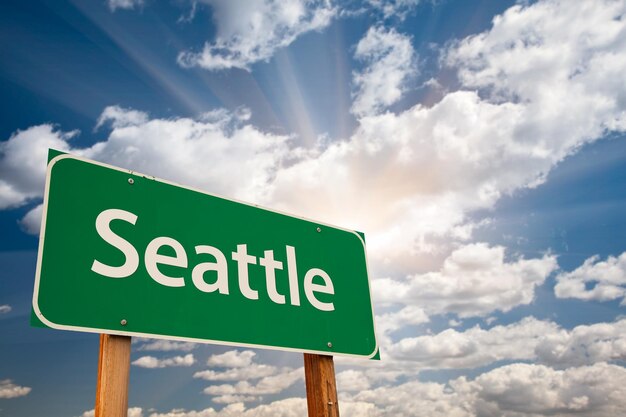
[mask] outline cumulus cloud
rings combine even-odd
[[[393,29],[386,29],[382,27],[372,27],[359,42],[356,47],[355,58],[366,63],[366,68],[353,74],[353,82],[356,88],[354,99],[351,110],[355,115],[360,116],[375,114],[400,100],[406,88],[406,84],[417,72],[415,61],[415,56],[410,37],[400,34]]]
[[[386,350],[386,354],[396,359],[413,362],[421,369],[428,368],[444,369],[449,368],[473,368],[504,360],[530,360],[536,357],[535,349],[546,335],[559,333],[560,328],[554,323],[537,320],[531,317],[507,326],[495,326],[487,331],[477,326],[461,332],[452,329],[448,329],[435,335],[427,335],[416,337],[404,338],[395,343]]]
[[[258,400],[261,395],[279,393],[305,377],[303,368],[295,369],[287,367],[281,368],[269,365],[253,363],[253,359],[256,353],[250,350],[243,351],[233,350],[220,354],[210,356],[207,362],[207,366],[227,369],[216,371],[211,369],[194,373],[194,378],[199,378],[210,381],[240,381],[235,384],[212,385],[204,389],[204,393],[213,396],[212,400],[217,403],[228,403],[249,402]],[[248,381],[257,380],[254,384]]]
[[[626,251],[618,257],[609,256],[605,261],[601,261],[598,256],[594,256],[587,259],[581,266],[570,272],[566,272],[562,273],[557,276],[557,282],[554,289],[555,295],[559,298],[575,298],[584,300],[607,301],[621,298],[624,304],[623,298],[626,294]]]
[[[239,368],[246,367],[252,364],[252,361],[256,353],[250,350],[241,351],[237,350],[232,350],[221,354],[211,355],[207,361],[207,365],[211,367]]]
[[[515,364],[496,369],[480,376],[471,382],[467,383],[461,379],[454,387],[460,391],[468,391],[474,395],[474,407],[476,414],[486,416],[509,415],[553,415],[612,416],[623,414],[626,410],[626,403],[621,395],[626,394],[626,370],[622,367],[600,363],[592,366],[557,370],[541,365]]]
[[[420,305],[428,314],[456,313],[460,317],[485,316],[496,310],[506,312],[517,306],[531,303],[534,298],[535,288],[543,283],[548,276],[557,268],[556,256],[546,254],[541,258],[528,260],[521,257],[511,262],[505,261],[505,249],[500,246],[491,247],[482,243],[464,245],[453,252],[444,262],[442,268],[438,271],[414,275],[406,281],[398,281],[383,279],[373,281],[373,289],[379,302],[391,303],[396,302]]]
[[[288,137],[266,134],[251,126],[231,123],[233,115],[221,113],[206,121],[185,118],[144,120],[133,111],[117,108],[113,112],[107,107],[100,119],[111,123],[112,130],[107,140],[88,148],[72,147],[68,142],[77,132],[61,132],[51,125],[39,125],[17,132],[0,145],[0,205],[4,209],[22,205],[33,199],[41,199],[44,188],[48,147],[64,151],[153,175],[158,173],[160,177],[230,196],[254,201],[260,199],[272,177],[280,165],[282,158],[288,155]],[[36,229],[35,212],[22,222],[28,230]],[[233,175],[233,166],[239,167],[240,175]]]
[[[178,63],[185,67],[199,67],[211,70],[220,70],[234,68],[248,69],[254,62],[270,60],[276,50],[287,46],[304,33],[325,28],[335,15],[336,11],[327,0],[292,0],[286,1],[268,0],[240,1],[224,0],[205,0],[202,2],[211,6],[214,20],[217,26],[217,35],[215,41],[206,43],[200,52],[184,51],[178,57]]]
[[[10,305],[4,304],[6,305],[0,305],[0,314],[6,314],[12,311],[12,307]]]
[[[353,370],[350,369],[337,373],[336,377],[337,389],[339,391],[344,391],[353,392],[365,390],[370,388],[370,384],[369,380],[363,371]]]
[[[601,363],[590,366],[558,370],[542,365],[514,364],[501,367],[480,375],[473,380],[462,377],[445,384],[412,381],[395,386],[386,386],[360,392],[347,398],[347,402],[360,402],[375,405],[375,415],[386,416],[467,416],[510,416],[514,417],[531,416],[563,416],[572,414],[586,416],[610,416],[623,414],[626,410],[626,401],[623,396],[623,384],[626,380],[626,371],[623,367]]]
[[[43,210],[43,204],[39,204],[32,209],[28,211],[26,215],[19,221],[21,228],[27,233],[33,235],[38,235],[40,231],[41,227],[42,218]]]
[[[222,371],[207,370],[194,373],[194,378],[200,378],[211,381],[233,381],[255,379],[273,375],[277,372],[277,368],[273,366],[262,364],[251,364],[244,367],[237,367]]]
[[[207,408],[203,410],[193,411],[175,410],[165,413],[151,413],[149,417],[232,417],[236,416],[247,417],[299,417],[307,414],[306,401],[304,398],[288,398],[267,404],[260,405],[254,408],[246,409],[245,405],[241,402],[231,404],[218,411],[212,408]]]
[[[14,384],[9,378],[4,380],[0,380],[0,397],[5,399],[21,397],[28,395],[32,389],[29,387],[25,387]]]
[[[52,124],[44,124],[15,132],[7,141],[0,142],[0,209],[6,209],[21,206],[29,200],[42,197],[43,191],[43,186],[45,182],[45,176],[48,148],[66,151],[70,149],[69,140],[78,134],[78,131],[64,132],[59,131]]]
[[[107,123],[111,124],[112,128],[121,128],[131,126],[135,126],[143,124],[148,121],[148,115],[144,112],[131,109],[126,109],[116,105],[112,106],[107,106],[99,117],[95,129],[99,128]]]
[[[247,381],[240,381],[234,384],[210,385],[202,391],[206,394],[214,396],[222,402],[227,398],[237,398],[248,397],[252,400],[256,399],[259,395],[278,394],[291,386],[295,383],[304,379],[304,368],[292,369],[286,368],[274,375],[261,378],[255,383],[251,383]]]
[[[133,338],[133,343],[139,344],[136,348],[137,351],[190,351],[195,349],[197,345],[196,343],[187,342],[183,342],[161,339],[153,339],[137,338]]]
[[[409,377],[425,369],[435,370],[452,369],[473,369],[505,362],[526,361],[544,364],[556,369],[561,369],[603,362],[620,363],[626,359],[626,318],[612,323],[601,323],[577,326],[572,329],[566,329],[552,321],[526,317],[518,322],[486,328],[476,326],[463,330],[447,329],[435,334],[426,334],[419,336],[402,337],[395,340],[387,337],[381,338],[381,351],[384,357],[384,363],[355,361],[347,359],[339,359],[338,364],[359,368],[359,379],[352,377],[357,374],[349,373],[345,378],[351,377],[346,384],[350,386],[350,381],[357,380],[370,386],[375,386],[385,381],[394,381],[402,376]]]
[[[189,367],[195,363],[195,359],[193,354],[188,354],[184,356],[177,356],[169,358],[160,359],[152,356],[144,356],[139,358],[132,362],[133,365],[145,368],[156,369],[154,368],[177,367]]]

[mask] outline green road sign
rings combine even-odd
[[[51,159],[48,168],[33,304],[34,314],[45,325],[58,329],[126,335],[161,337],[180,340],[272,348],[324,354],[372,357],[377,351],[363,237],[358,233],[212,195],[140,174],[62,153]]]

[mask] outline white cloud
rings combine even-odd
[[[131,109],[126,109],[116,105],[114,106],[107,106],[103,111],[98,119],[95,129],[99,128],[108,122],[110,122],[112,128],[120,128],[140,125],[145,123],[148,121],[148,117],[147,113]]]
[[[193,354],[188,354],[184,356],[177,356],[169,358],[161,359],[151,356],[143,356],[132,362],[133,365],[145,368],[156,369],[154,368],[177,367],[189,367],[195,363],[195,359]]]
[[[67,141],[76,135],[78,131],[64,132],[57,131],[54,126],[49,124],[44,124],[15,132],[7,141],[0,142],[0,210],[19,206],[31,199],[42,197],[45,177],[48,148],[66,151],[71,148]]]
[[[10,305],[4,304],[6,305],[0,305],[0,314],[6,314],[12,311],[12,307]]]
[[[140,345],[135,349],[138,351],[188,351],[194,350],[197,346],[196,343],[187,342],[183,342],[161,339],[153,339],[137,338],[133,338],[133,343],[137,343]]]
[[[214,42],[205,44],[203,50],[199,52],[186,51],[179,55],[178,61],[182,66],[189,67],[197,66],[211,70],[218,70],[234,68],[248,69],[254,62],[270,60],[276,50],[290,45],[296,38],[307,32],[323,29],[329,24],[336,12],[328,0],[290,0],[286,1],[268,0],[203,0],[213,8],[213,17],[217,27],[217,36]]]
[[[211,381],[234,381],[256,379],[273,375],[279,370],[276,367],[263,364],[250,364],[243,367],[237,367],[222,371],[207,370],[194,373],[194,378],[200,378]]]
[[[394,359],[415,363],[415,367],[420,369],[471,368],[488,365],[495,362],[505,360],[530,360],[536,358],[535,349],[545,336],[551,334],[557,334],[560,330],[555,323],[537,320],[531,317],[507,326],[498,326],[485,330],[477,326],[461,332],[452,329],[448,329],[435,335],[427,335],[416,337],[405,338],[393,344],[385,352]]]
[[[370,383],[367,377],[364,372],[355,370],[346,370],[336,374],[336,382],[338,391],[342,391],[355,392],[365,390],[370,388]]]
[[[592,364],[598,362],[621,361],[626,360],[626,320],[622,319],[614,323],[599,323],[591,325],[580,325],[569,331],[562,330],[558,332],[546,333],[535,349],[538,360],[554,367],[565,367]]]
[[[112,13],[118,9],[131,10],[142,7],[144,4],[144,0],[107,0],[107,3],[110,10]]]
[[[611,417],[626,414],[626,369],[619,366],[600,363],[588,366],[558,370],[542,365],[524,364],[513,364],[501,367],[482,374],[471,380],[465,377],[452,380],[445,384],[430,382],[410,381],[397,385],[390,385],[364,390],[354,394],[344,392],[339,402],[340,414],[347,417],[422,417],[493,417],[500,416],[515,417],[564,416],[573,415],[585,417]],[[175,410],[165,413],[152,412],[149,417],[230,417],[235,415],[245,417],[294,417],[306,415],[306,400],[302,398],[289,398],[247,409],[242,402],[233,403],[218,411],[212,408],[196,411]],[[88,417],[94,414],[84,414],[83,417]]]
[[[304,368],[293,369],[286,368],[278,374],[261,378],[257,383],[252,384],[247,381],[242,381],[232,384],[212,385],[204,389],[204,393],[209,395],[218,396],[234,395],[255,396],[271,394],[277,394],[288,388],[296,382],[304,379]]]
[[[387,337],[381,338],[381,350],[385,364],[340,360],[339,363],[365,369],[361,373],[367,384],[374,386],[382,381],[394,381],[401,375],[410,376],[424,369],[438,370],[447,369],[469,369],[488,366],[505,361],[529,361],[542,363],[558,369],[597,363],[621,361],[626,360],[626,319],[610,323],[601,323],[590,325],[581,325],[569,330],[563,328],[554,322],[527,317],[518,322],[484,329],[477,325],[463,331],[448,329],[435,334],[405,337],[394,340]]]
[[[440,271],[414,275],[405,282],[387,280],[373,280],[373,290],[379,302],[398,302],[421,306],[428,314],[456,313],[461,317],[484,316],[496,310],[506,312],[517,306],[528,304],[533,301],[536,287],[542,284],[545,280],[557,267],[556,256],[546,255],[539,259],[529,259],[519,258],[511,262],[505,262],[505,250],[502,246],[491,247],[482,243],[466,245],[454,251],[444,262]]]
[[[584,300],[605,301],[623,298],[626,294],[626,251],[618,257],[609,256],[605,261],[601,261],[597,255],[589,258],[579,267],[573,271],[561,273],[557,277],[557,283],[555,286],[555,295],[559,298],[575,298]]]
[[[37,235],[40,233],[41,225],[43,210],[43,204],[39,204],[29,211],[19,222],[20,225],[25,232],[32,235]]]
[[[601,363],[591,366],[561,370],[554,370],[543,365],[515,364],[496,369],[480,376],[471,382],[458,381],[455,388],[460,391],[468,391],[474,395],[474,409],[476,414],[485,416],[518,415],[553,415],[612,416],[624,414],[626,407],[625,393],[626,371],[623,367]]]
[[[207,361],[207,365],[211,367],[240,368],[250,366],[256,353],[250,350],[240,351],[236,350],[232,350],[224,353],[210,356]]]
[[[78,133],[57,131],[52,125],[39,125],[17,132],[0,145],[0,210],[25,204],[29,200],[42,198],[44,188],[48,148],[69,152],[134,170],[191,185],[225,195],[251,201],[260,199],[283,158],[288,155],[287,137],[266,134],[249,125],[241,125],[233,121],[232,115],[221,113],[222,118],[215,116],[209,122],[185,118],[145,120],[137,116],[135,111],[118,108],[113,112],[108,107],[99,119],[111,121],[113,128],[107,140],[88,148],[72,148],[67,141]],[[31,230],[36,229],[35,212],[24,221],[24,226]],[[233,175],[233,167],[237,167],[241,175]]]
[[[0,399],[5,399],[21,397],[28,395],[32,389],[30,387],[26,387],[15,385],[9,378],[4,380],[0,380]]]
[[[351,110],[355,115],[360,116],[376,114],[400,100],[406,88],[406,83],[417,74],[415,56],[410,37],[400,34],[393,29],[386,29],[382,27],[371,27],[366,34],[359,42],[356,47],[355,58],[366,63],[365,68],[361,71],[353,73],[353,79],[356,89]]]
[[[300,417],[306,415],[307,411],[305,398],[288,398],[267,404],[260,405],[254,408],[246,409],[243,403],[239,402],[231,404],[218,411],[212,408],[196,411],[173,410],[167,413],[151,413],[149,417],[233,417],[237,416],[244,417]]]
[[[445,384],[412,381],[395,386],[386,386],[359,392],[343,401],[368,403],[376,406],[374,415],[387,416],[418,416],[441,417],[445,416],[466,417],[475,416],[494,417],[498,416],[523,417],[580,415],[585,416],[611,416],[623,414],[626,410],[625,387],[626,371],[623,367],[601,363],[592,366],[556,370],[542,365],[514,364],[501,367],[480,375],[473,380],[462,377]]]

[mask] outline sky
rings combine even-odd
[[[612,416],[626,414],[626,242],[626,1],[379,0],[334,2],[319,0],[155,0],[41,1],[1,1],[0,7],[0,416],[92,417],[98,356],[98,335],[30,327],[30,318],[48,147],[243,201],[364,232],[381,362],[335,357],[341,416]],[[133,338],[128,416],[157,417],[302,416],[306,409],[302,355],[292,352]]]

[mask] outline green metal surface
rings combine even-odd
[[[214,196],[69,155],[56,154],[49,164],[40,250],[33,305],[37,317],[46,325],[55,328],[116,334],[143,335],[227,344],[246,345],[309,352],[370,357],[377,351],[366,263],[364,241],[358,233],[337,228]],[[126,257],[120,249],[106,242],[96,229],[96,217],[106,209],[124,210],[138,216],[135,224],[119,219],[110,221],[111,231],[130,243],[139,253],[139,266],[133,274],[124,278],[111,278],[92,271],[93,260],[112,266],[124,265]],[[145,264],[145,251],[150,241],[161,236],[173,238],[183,246],[188,262],[187,268],[162,264],[158,265],[159,271],[168,277],[184,277],[184,286],[171,287],[160,284],[150,276]],[[200,291],[192,281],[192,269],[198,264],[217,260],[210,254],[195,254],[198,245],[208,245],[219,249],[227,259],[228,294]],[[333,304],[333,311],[323,311],[313,306],[305,294],[303,281],[307,271],[315,268],[325,271],[333,282],[334,294],[314,293],[320,302]],[[258,292],[258,300],[248,299],[243,295],[238,282],[238,263],[231,258],[240,244],[246,244],[248,254],[256,257],[257,265],[248,265],[250,287]],[[270,299],[266,282],[266,271],[259,261],[267,250],[272,250],[275,260],[283,263],[283,270],[275,270],[276,291],[285,297],[285,304],[279,304]],[[286,246],[295,247],[300,305],[292,305],[288,275]],[[209,270],[203,277],[206,283],[216,282],[217,273]],[[158,254],[174,256],[174,248],[162,245]],[[317,275],[311,282],[320,286],[325,281]]]

